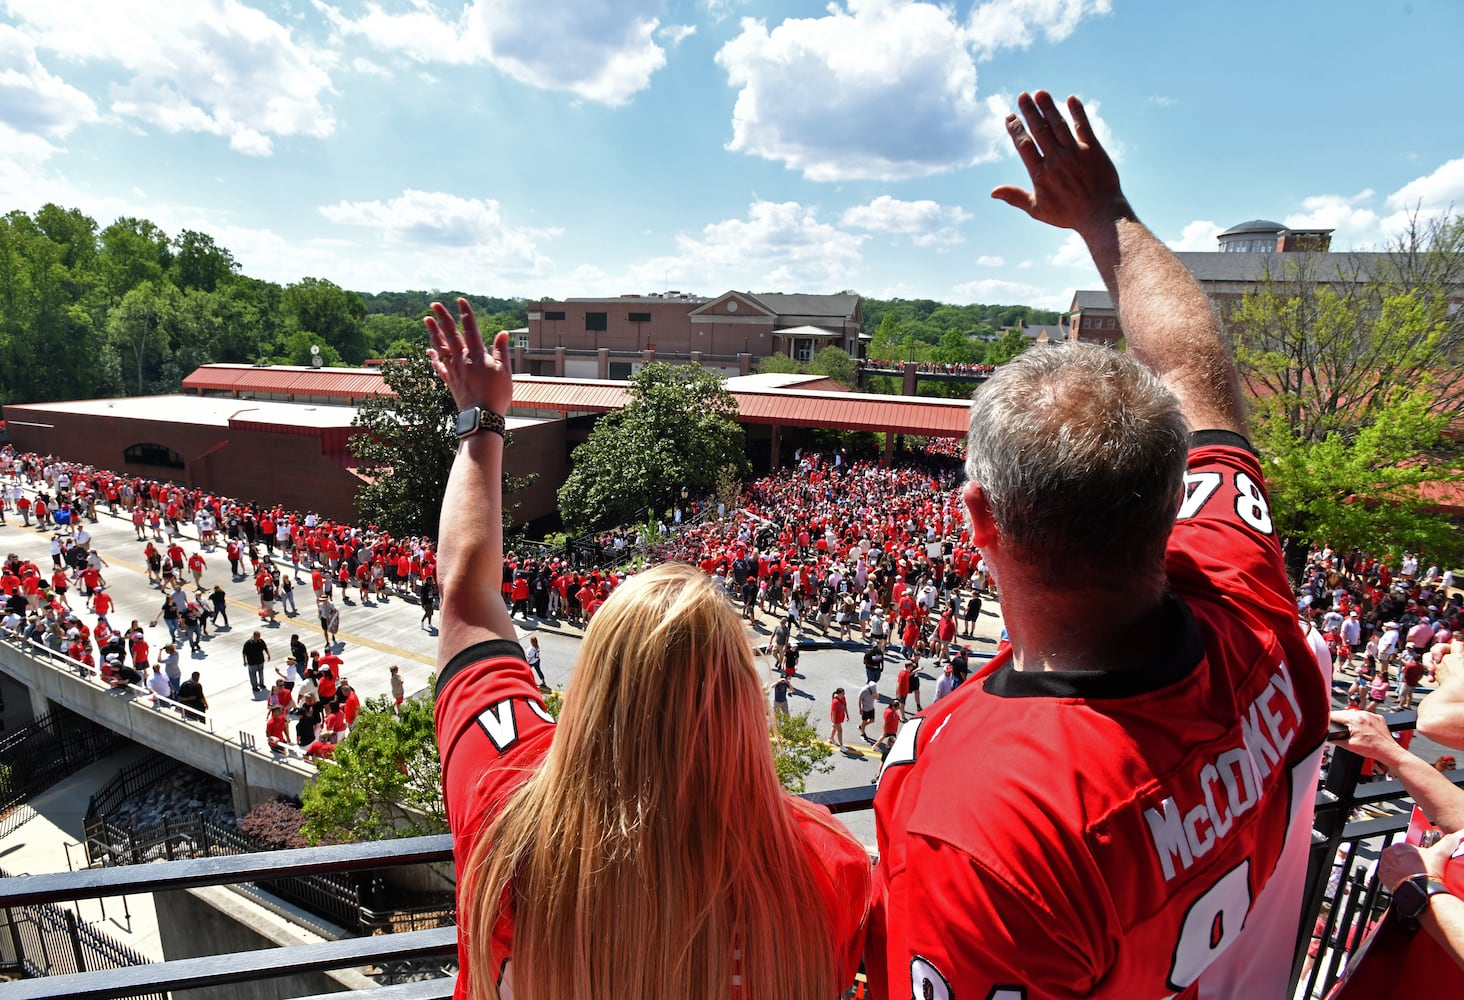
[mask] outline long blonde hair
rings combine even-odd
[[[492,952],[492,932],[507,906],[512,920],[511,994],[519,1000],[676,1000],[731,997],[736,974],[746,1000],[815,1000],[836,996],[840,949],[822,899],[833,880],[799,833],[795,812],[818,813],[780,788],[770,755],[767,705],[742,623],[705,574],[689,566],[665,565],[630,579],[601,607],[587,631],[551,747],[541,767],[519,789],[476,843],[468,859],[463,924],[475,998],[500,998]]]

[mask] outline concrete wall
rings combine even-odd
[[[308,433],[271,433],[255,429],[165,420],[141,420],[123,416],[105,418],[39,405],[6,407],[13,420],[23,421],[11,427],[17,450],[66,456],[67,460],[137,476],[174,481],[236,498],[282,504],[286,509],[313,510],[333,519],[355,521],[355,495],[361,481],[325,455],[320,428]],[[170,448],[185,460],[186,468],[178,469],[126,463],[122,458],[127,448],[138,443],[156,443]],[[246,411],[251,404],[241,400],[239,406]],[[169,397],[159,397],[161,407]]]
[[[36,658],[10,643],[0,643],[0,670],[27,687],[37,716],[44,713],[47,702],[60,705],[198,770],[216,775],[232,784],[236,813],[241,816],[253,805],[279,796],[298,797],[314,769],[278,763],[261,753],[246,751],[239,745],[237,731],[210,732],[205,724],[185,722],[174,711],[153,709],[150,698],[105,687],[95,680],[81,678],[63,668],[61,662]]]
[[[220,886],[154,894],[160,941],[167,961],[313,943],[345,936],[343,932],[272,897],[268,907],[236,890]],[[234,1000],[273,1000],[376,987],[377,983],[352,969],[332,972],[297,974],[274,979],[171,993],[174,1000],[215,1000],[222,995]],[[325,935],[309,929],[317,926]]]
[[[512,442],[505,455],[505,470],[507,474],[521,477],[536,476],[535,482],[529,488],[505,497],[505,503],[516,507],[512,515],[515,522],[520,525],[558,512],[557,490],[567,479],[570,471],[565,419],[556,419],[513,427],[510,432]]]

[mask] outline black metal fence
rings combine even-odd
[[[92,865],[117,866],[208,857],[255,854],[271,848],[239,831],[197,817],[184,820],[166,820],[145,828],[115,824],[102,815],[88,819],[84,843],[88,858]],[[363,913],[360,891],[351,880],[334,874],[312,874],[275,879],[261,878],[253,884],[353,933],[372,932]]]
[[[1324,998],[1345,972],[1348,960],[1357,950],[1373,923],[1383,915],[1391,898],[1376,876],[1376,862],[1381,851],[1406,833],[1413,805],[1400,781],[1365,777],[1366,761],[1354,753],[1334,749],[1318,794],[1303,912],[1293,970],[1296,997]],[[1417,714],[1410,711],[1388,716],[1389,728],[1396,733],[1414,729]],[[1456,770],[1445,774],[1455,785],[1464,785],[1464,771]]]
[[[0,971],[28,978],[110,970],[150,964],[148,958],[79,921],[74,911],[53,904],[45,903],[0,909]],[[164,1000],[164,993],[127,993],[128,997]],[[0,877],[8,878],[9,874],[0,869]]]
[[[64,778],[99,760],[127,742],[126,738],[105,727],[61,708],[56,708],[31,723],[0,738],[0,837],[7,836],[35,815],[28,801]]]

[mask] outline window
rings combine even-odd
[[[527,350],[529,347],[529,336],[527,332],[515,334],[515,347]]]
[[[1107,318],[1104,325],[1106,329],[1116,329],[1116,322],[1114,318]]]
[[[628,314],[628,322],[633,323],[647,323],[651,321],[651,312],[633,312]]]
[[[560,311],[547,311],[543,313],[543,321],[564,321],[566,317],[565,311]]]
[[[608,328],[607,320],[609,315],[605,312],[587,312],[585,315],[585,329],[588,331],[606,331]]]
[[[124,452],[124,463],[137,464],[168,468],[181,469],[185,467],[185,462],[179,454],[163,445],[152,443],[141,443],[128,447]]]
[[[813,342],[807,339],[795,341],[795,360],[801,363],[805,363],[811,360],[813,351],[812,348]]]

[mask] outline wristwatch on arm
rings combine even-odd
[[[1448,886],[1438,877],[1420,873],[1401,882],[1393,891],[1393,909],[1401,926],[1410,933],[1417,930],[1422,916],[1428,909],[1433,896],[1441,894],[1453,895]]]
[[[505,420],[503,416],[481,406],[471,406],[460,411],[457,416],[455,428],[457,436],[460,440],[482,431],[489,431],[503,437],[505,433]]]

